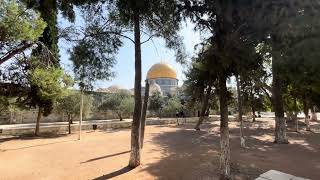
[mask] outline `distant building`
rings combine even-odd
[[[148,81],[150,88],[149,92],[150,95],[157,91],[164,96],[172,95],[176,95],[177,93],[178,83],[177,74],[174,68],[168,64],[163,62],[159,62],[161,63],[154,64],[148,71],[146,81]],[[143,90],[144,92],[144,87]]]
[[[179,91],[178,83],[177,74],[174,68],[170,65],[166,63],[162,62],[154,64],[149,70],[148,69],[146,80],[149,84],[149,95],[151,95],[157,92],[158,92],[163,96],[169,96],[178,95]],[[127,92],[133,95],[134,95],[134,88],[132,89],[126,89],[120,86],[114,85],[111,86],[107,88],[100,88],[96,90],[96,92],[111,93]],[[144,96],[145,92],[145,87],[141,87],[141,95]]]
[[[110,94],[124,92],[130,94],[134,95],[133,94],[133,91],[129,90],[117,85],[112,85],[107,88],[100,88],[95,91],[97,92],[108,93]]]

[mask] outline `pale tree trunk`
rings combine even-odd
[[[297,104],[297,100],[298,99],[294,98],[294,115],[295,129],[296,132],[299,132],[299,124],[297,123],[299,123],[297,115],[298,115]]]
[[[240,123],[240,144],[242,148],[245,148],[245,140],[243,132],[243,120],[242,116],[243,114],[242,101],[240,85],[239,77],[237,75],[236,78],[237,88],[238,108],[238,119]]]
[[[36,122],[35,135],[35,136],[39,136],[40,122],[40,121],[42,117],[42,107],[38,107],[38,113]]]
[[[313,106],[311,110],[311,120],[313,121],[317,121],[316,107],[317,106]]]
[[[81,87],[81,93],[80,108],[80,112],[79,125],[79,129],[78,140],[81,140],[82,134],[82,128],[83,112],[83,102],[84,92],[84,88],[82,84]],[[82,79],[81,82],[83,82]]]
[[[220,179],[230,179],[231,175],[230,168],[230,154],[229,137],[228,116],[228,105],[226,81],[226,77],[219,77],[219,91],[220,111],[221,120],[220,125],[220,146],[221,150],[220,157]]]
[[[202,104],[201,108],[200,115],[199,119],[194,129],[199,131],[200,130],[200,126],[203,122],[206,117],[206,112],[208,105],[209,100],[211,93],[211,87],[207,87],[209,88],[207,89],[205,94],[204,95],[202,100]]]
[[[144,142],[144,138],[146,122],[146,115],[148,106],[149,92],[149,84],[147,80],[146,79],[145,93],[144,97],[144,101],[142,110],[141,121],[141,128],[140,139],[141,149],[143,148]]]
[[[277,64],[279,59],[277,59],[274,57],[272,58],[275,58],[272,62],[273,85],[273,105],[275,113],[275,140],[274,142],[278,144],[288,144],[288,140],[286,136],[286,121],[284,117],[283,97],[282,96],[281,91],[282,93],[282,81],[280,75],[281,72]]]
[[[142,104],[141,95],[141,52],[140,31],[140,19],[139,14],[134,13],[134,28],[135,50],[135,75],[134,100],[135,102],[134,109],[132,125],[131,136],[131,151],[129,163],[129,167],[134,168],[140,165],[140,140],[141,108]]]
[[[310,131],[310,123],[309,114],[308,110],[309,112],[308,107],[308,101],[306,95],[305,95],[303,103],[304,108],[305,120],[306,127],[306,131]]]

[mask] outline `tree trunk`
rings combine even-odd
[[[278,144],[288,144],[288,141],[286,135],[286,121],[284,117],[283,97],[282,96],[281,91],[282,93],[282,81],[280,75],[281,70],[280,72],[279,66],[277,60],[279,59],[274,59],[272,62],[273,85],[273,105],[275,113],[275,140],[274,142]]]
[[[242,101],[240,85],[239,77],[237,75],[236,78],[237,88],[238,108],[238,117],[240,124],[240,144],[242,148],[245,148],[245,139],[243,133],[243,120],[242,116],[243,114]]]
[[[119,120],[122,121],[123,121],[123,119],[121,113],[118,113]]]
[[[12,124],[13,122],[13,113],[10,109],[10,117],[9,124]]]
[[[68,133],[71,134],[71,114],[68,114]]]
[[[206,94],[203,97],[202,104],[201,108],[200,115],[199,119],[194,129],[196,130],[200,130],[200,126],[203,122],[203,121],[206,117],[206,112],[208,105],[209,100],[211,93],[211,87],[212,86],[208,87]]]
[[[40,121],[42,117],[42,107],[38,107],[38,113],[36,123],[35,136],[39,136]]]
[[[250,97],[251,101],[250,101],[252,113],[252,121],[255,122],[256,121],[255,110],[255,105],[254,94],[254,90],[252,86],[250,92]]]
[[[135,13],[134,16],[134,28],[135,50],[135,78],[134,97],[134,101],[135,101],[133,117],[131,135],[131,151],[129,163],[129,167],[134,168],[140,165],[140,133],[141,107],[142,103],[141,96],[141,52],[140,31],[140,19],[139,14]]]
[[[251,102],[252,116],[252,121],[255,122],[256,121],[255,110],[254,102]]]
[[[313,121],[317,121],[316,107],[314,105],[311,110],[312,114],[311,115],[311,120]]]
[[[142,110],[141,121],[141,128],[140,139],[141,149],[143,148],[144,142],[144,137],[146,122],[146,115],[148,106],[149,92],[149,84],[147,80],[146,79],[145,93],[144,97],[144,101]]]
[[[83,105],[84,91],[83,80],[81,80],[81,87],[80,85],[81,91],[81,97],[80,106],[79,125],[79,129],[78,140],[81,140],[82,132],[82,128],[83,112]]]
[[[298,121],[299,123],[298,119],[297,114],[298,116],[297,104],[297,100],[295,96],[294,101],[294,115],[295,129],[296,132],[299,132],[299,128]]]
[[[37,8],[40,13],[41,17],[43,18],[47,25],[42,34],[42,37],[39,38],[39,41],[43,42],[46,46],[51,52],[51,53],[55,58],[50,60],[54,61],[53,62],[55,66],[59,66],[58,57],[59,57],[58,38],[58,25],[57,21],[58,11],[58,1],[54,0],[38,0],[39,5]]]
[[[221,150],[220,159],[220,179],[230,179],[231,174],[230,169],[230,154],[229,137],[228,116],[228,105],[227,92],[226,81],[226,77],[219,77],[219,91],[220,111],[221,120],[220,125],[220,146]]]
[[[308,103],[306,95],[305,96],[303,101],[304,111],[305,117],[306,131],[310,131],[310,122],[308,108]]]

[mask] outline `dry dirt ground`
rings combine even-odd
[[[146,126],[146,140],[142,155],[142,165],[132,170],[127,168],[130,146],[130,129],[107,131],[83,132],[83,140],[77,141],[77,134],[56,136],[46,136],[38,138],[27,137],[13,138],[0,138],[0,179],[107,179],[111,178],[118,179],[170,179],[174,180],[197,179],[217,179],[219,164],[219,121],[204,125],[201,131],[193,131],[194,124],[154,126]],[[291,131],[290,124],[287,135],[291,144],[285,145],[277,145],[273,143],[273,119],[258,119],[257,123],[245,122],[245,132],[247,144],[247,149],[240,149],[237,122],[231,122],[231,144],[232,172],[234,179],[253,179],[267,170],[274,169],[298,176],[316,180],[320,179],[320,139],[319,124],[314,122],[312,126],[317,132],[307,132],[302,129],[299,134]]]

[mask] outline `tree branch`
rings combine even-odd
[[[141,45],[147,42],[153,38],[155,36],[157,36],[157,34],[152,34],[154,35],[148,36],[150,37],[146,40],[140,43]]]
[[[112,31],[105,31],[101,32],[95,33],[90,33],[88,36],[88,34],[84,36],[87,37],[94,36],[100,34],[114,34],[125,38],[129,40],[133,43],[135,43],[135,41],[131,38],[121,33]]]
[[[33,46],[35,44],[33,43],[22,42],[19,46],[15,48],[8,52],[0,58],[0,65],[8,60],[17,54],[18,54]]]

